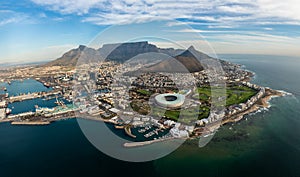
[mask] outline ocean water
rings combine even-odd
[[[45,86],[41,83],[36,81],[37,80],[30,79],[27,79],[23,80],[15,80],[10,83],[12,84],[4,83],[0,83],[0,88],[5,87],[7,88],[7,93],[11,96],[15,96],[20,94],[21,93],[26,93],[24,94],[35,92],[47,91],[51,90],[51,88],[43,87]],[[2,90],[0,90],[0,94],[6,93]]]
[[[198,148],[196,140],[188,141],[178,149],[166,157],[154,161],[142,163],[133,163],[116,160],[103,154],[91,145],[81,132],[75,119],[56,122],[47,126],[12,126],[7,123],[0,124],[0,171],[2,177],[13,176],[91,176],[181,176],[214,177],[218,176],[239,177],[295,177],[300,176],[300,105],[299,101],[300,95],[300,58],[266,56],[250,55],[221,55],[220,58],[245,65],[246,69],[256,72],[254,82],[264,86],[268,86],[274,89],[284,90],[294,95],[281,98],[275,98],[271,101],[272,107],[267,111],[262,111],[253,115],[249,115],[243,120],[235,124],[229,124],[220,128],[211,142],[205,148]]]
[[[165,158],[155,161],[156,170],[160,176],[181,176],[187,174],[202,176],[234,176],[238,177],[242,176],[285,177],[289,177],[300,176],[300,112],[299,96],[300,80],[300,58],[279,57],[251,55],[223,55],[221,58],[244,65],[249,70],[254,71],[256,75],[253,82],[264,86],[268,86],[274,89],[284,90],[294,95],[281,98],[274,98],[271,102],[272,107],[267,111],[263,111],[253,115],[249,115],[242,121],[234,125],[230,124],[222,127],[217,133],[211,142],[205,148],[196,148],[196,142],[191,141],[187,143],[175,152]]]

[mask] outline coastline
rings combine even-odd
[[[263,108],[268,108],[271,106],[269,102],[272,98],[285,96],[290,94],[284,91],[274,90],[270,88],[266,87],[266,91],[264,95],[255,103],[248,109],[234,115],[231,115],[228,117],[223,118],[221,125],[224,125],[228,123],[232,123],[237,122],[243,119],[245,115],[255,112]],[[62,120],[66,120],[74,118],[77,118],[89,120],[98,121],[115,124],[116,123],[110,120],[97,117],[91,116],[84,114],[83,113],[81,117],[76,117],[75,114],[73,116],[59,117],[53,118],[49,120],[45,121],[16,121],[12,119],[6,119],[0,120],[0,123],[11,122],[11,125],[16,125],[16,126],[20,125],[37,126],[42,126],[51,124],[53,122]],[[132,142],[124,143],[123,146],[126,147],[135,147],[153,144],[154,143],[161,142],[169,140],[174,139],[174,137],[165,138],[146,141],[138,142]],[[135,139],[135,135],[131,134],[130,127],[124,127],[121,129],[124,129],[126,134],[131,137]]]
[[[222,125],[233,122],[237,122],[243,119],[245,115],[255,112],[263,108],[268,108],[271,106],[269,102],[272,98],[284,96],[289,94],[288,92],[275,90],[267,87],[260,87],[266,89],[266,91],[261,98],[260,98],[251,106],[247,109],[237,113],[223,117],[222,122],[220,119]],[[105,119],[98,117],[93,116],[86,114],[76,114],[73,110],[69,115],[63,114],[61,116],[55,116],[47,120],[44,118],[40,120],[34,119],[36,120],[28,121],[25,120],[21,121],[9,119],[0,120],[0,123],[5,122],[11,122],[11,125],[28,125],[33,126],[48,125],[56,121],[65,120],[75,118],[104,122],[108,123],[117,124],[113,120]],[[139,142],[129,142],[124,144],[124,147],[130,147],[141,146],[164,141],[171,139],[175,139],[172,137],[170,138],[163,138],[154,140]],[[238,82],[248,82],[250,83],[252,79],[256,76],[254,72],[247,70],[245,70],[251,73],[248,77],[242,80]],[[137,138],[131,132],[130,126],[123,126],[125,133],[132,138]],[[202,132],[201,135],[206,134],[210,127],[209,125],[205,128],[208,128],[208,130]],[[189,137],[192,138],[194,137]]]
[[[248,109],[244,111],[223,119],[222,121],[222,125],[224,125],[228,123],[234,123],[239,121],[243,119],[244,117],[244,116],[257,111],[263,108],[270,108],[271,106],[270,102],[272,99],[272,98],[285,96],[290,94],[284,91],[273,90],[269,88],[266,88],[266,92],[264,96],[260,99],[252,106]]]

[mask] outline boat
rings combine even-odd
[[[44,85],[44,86],[48,88],[50,87],[50,84],[46,82],[42,84]]]
[[[38,107],[36,104],[37,108],[36,106],[36,113],[51,113],[55,111],[55,108],[42,107]]]
[[[6,108],[6,115],[9,115],[11,113],[12,109],[8,108]]]
[[[56,97],[55,105],[56,104],[59,106],[65,106],[64,102],[62,100],[58,100],[58,97]]]

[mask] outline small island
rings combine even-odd
[[[116,129],[124,129],[124,133],[135,142],[124,143],[124,147],[136,147],[178,138],[183,139],[213,136],[219,127],[227,123],[240,121],[245,115],[270,106],[269,102],[271,98],[287,95],[287,93],[256,85],[250,82],[255,73],[243,69],[240,65],[213,58],[196,50],[192,47],[186,50],[178,49],[161,49],[143,40],[142,42],[124,43],[119,46],[107,56],[103,56],[101,51],[113,44],[108,44],[97,50],[83,46],[65,53],[62,57],[47,64],[32,66],[19,66],[5,69],[0,72],[1,81],[10,84],[14,80],[22,80],[30,78],[42,83],[45,87],[52,88],[48,91],[26,93],[12,96],[7,93],[0,95],[0,122],[9,122],[13,125],[47,125],[54,121],[78,117],[86,119],[101,121],[114,125]],[[37,105],[35,111],[24,112],[17,114],[12,114],[8,104],[29,100],[38,98],[46,99],[56,99],[57,106],[50,108]],[[171,55],[171,59],[164,59],[158,62],[132,63],[128,62],[130,58],[147,52],[157,52]],[[206,63],[218,63],[222,70],[221,74],[206,66]],[[180,63],[184,70],[177,66],[174,61]],[[138,135],[142,140],[134,141]],[[8,88],[3,87],[2,91],[6,92]]]

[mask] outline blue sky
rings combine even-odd
[[[300,2],[296,0],[245,0],[241,1],[235,0],[187,0],[169,1],[143,0],[139,1],[129,0],[124,1],[90,0],[25,0],[16,1],[8,0],[0,3],[0,63],[9,62],[49,60],[57,58],[66,51],[81,44],[89,44],[98,33],[111,26],[118,25],[142,24],[149,22],[174,19],[165,23],[155,23],[162,26],[160,29],[169,36],[182,36],[175,38],[186,46],[192,45],[199,39],[193,39],[191,34],[199,33],[207,40],[217,53],[268,54],[278,55],[299,56],[300,40]],[[107,39],[107,43],[116,42],[122,42],[121,36],[116,34]],[[165,43],[157,41],[157,46],[168,47]],[[151,29],[144,27],[145,33],[152,33]],[[131,29],[124,31],[123,36],[129,35]]]

